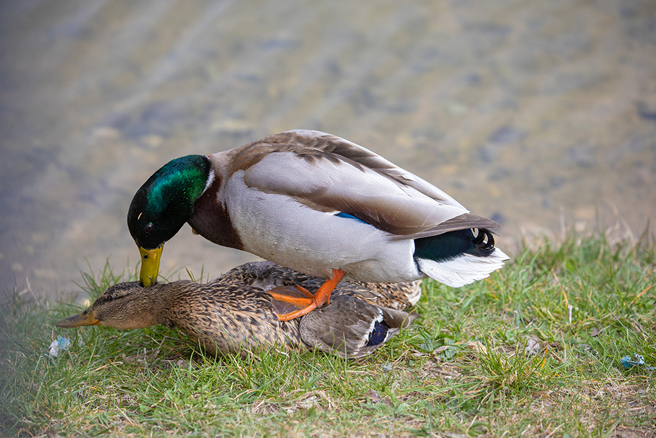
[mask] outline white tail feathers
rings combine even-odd
[[[499,249],[495,248],[494,252],[486,257],[475,256],[468,254],[464,254],[450,260],[439,262],[427,259],[416,258],[416,261],[421,271],[437,281],[452,287],[460,287],[488,277],[493,272],[501,268],[509,257]]]

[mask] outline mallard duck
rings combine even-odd
[[[358,282],[343,282],[335,290],[329,304],[300,318],[285,322],[279,320],[278,314],[290,310],[287,302],[275,300],[267,291],[296,290],[295,285],[299,285],[310,291],[316,291],[323,281],[268,262],[258,262],[241,265],[214,281],[204,284],[188,281],[177,281],[144,288],[137,282],[120,283],[106,289],[85,312],[57,321],[56,326],[66,328],[94,325],[101,325],[121,329],[138,329],[160,324],[180,329],[214,355],[231,354],[245,354],[249,351],[265,348],[308,349],[313,348],[336,353],[343,357],[357,358],[371,353],[413,322],[419,315],[403,311],[418,302],[421,292],[419,281],[399,284],[370,284]]]
[[[163,244],[175,235],[185,223],[189,223],[194,232],[217,244],[250,252],[268,260],[310,275],[328,279],[313,298],[287,298],[305,308],[280,317],[284,320],[298,317],[327,302],[333,289],[344,275],[346,279],[369,282],[405,282],[430,277],[449,286],[459,287],[487,277],[492,272],[502,267],[508,257],[495,246],[491,229],[500,225],[492,220],[471,214],[462,205],[438,188],[359,145],[335,136],[317,131],[295,130],[274,135],[241,147],[211,155],[191,155],[172,160],[153,174],[136,193],[129,208],[127,220],[130,232],[141,252],[142,260],[140,280],[145,287],[156,281]],[[274,297],[282,301],[285,297],[279,294]]]

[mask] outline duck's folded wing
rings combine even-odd
[[[440,234],[457,229],[472,228],[492,228],[499,225],[494,221],[470,214],[464,207],[444,192],[411,173],[402,169],[369,150],[341,138],[315,131],[291,131],[267,138],[248,146],[242,151],[250,160],[242,162],[241,168],[245,184],[264,193],[284,195],[295,199],[298,203],[310,208],[327,213],[353,217],[389,233],[391,239],[416,238]]]
[[[419,301],[422,291],[420,279],[415,281],[399,283],[372,283],[352,281],[340,283],[339,288],[336,288],[332,296],[344,295],[360,299],[377,306],[397,310],[402,310],[407,309],[413,306]],[[304,285],[310,283],[308,280]]]
[[[331,303],[304,316],[300,323],[300,334],[303,342],[312,347],[324,351],[332,351],[343,357],[361,357],[369,354],[400,332],[400,328],[408,327],[418,316],[417,314],[376,306],[353,297],[340,295],[331,299]]]

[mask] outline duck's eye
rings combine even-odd
[[[151,233],[154,228],[154,226],[152,222],[149,222],[145,227],[145,232],[147,233]]]

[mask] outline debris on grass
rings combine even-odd
[[[365,394],[366,399],[367,399],[372,403],[380,403],[382,400],[380,396],[379,392],[373,389],[369,389],[371,390]]]
[[[600,332],[599,328],[595,326],[591,329],[590,334],[591,337],[596,337],[598,336]]]
[[[652,371],[656,369],[656,367],[651,366],[647,366],[642,355],[636,354],[635,353],[634,358],[636,360],[632,360],[630,355],[624,356],[621,360],[622,365],[626,369],[630,369],[636,366],[642,366],[646,370]]]
[[[481,343],[480,341],[472,341],[467,343],[466,347],[469,349],[473,350],[478,353],[487,354],[487,350],[486,346]]]
[[[46,355],[54,358],[58,357],[59,352],[64,350],[70,346],[71,342],[69,338],[65,338],[59,335],[58,334],[57,339],[53,340],[49,347],[49,351]]]
[[[534,356],[538,354],[539,354],[542,349],[542,347],[539,342],[540,341],[536,338],[531,336],[527,340],[525,350],[524,350],[526,354]]]

